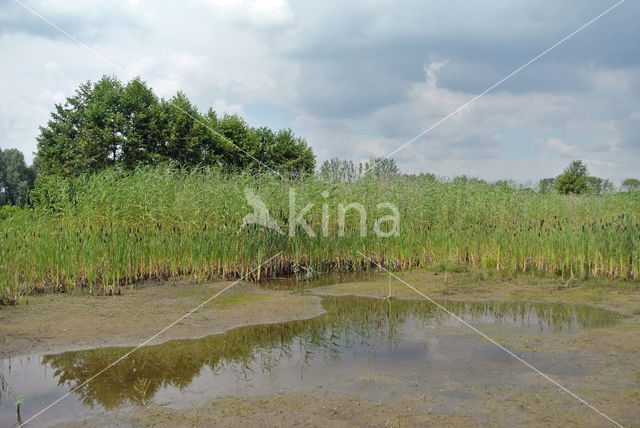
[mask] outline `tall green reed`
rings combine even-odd
[[[272,276],[372,268],[359,251],[396,270],[436,265],[509,272],[534,272],[578,278],[640,279],[640,196],[637,192],[595,196],[569,196],[546,194],[470,180],[435,180],[428,177],[409,177],[333,183],[314,177],[292,180],[247,174],[228,174],[212,169],[182,170],[166,166],[121,173],[113,171],[71,179],[52,177],[42,182],[33,196],[35,208],[13,209],[0,222],[0,301],[12,303],[26,293],[37,291],[69,291],[85,289],[94,294],[121,293],[122,287],[142,280],[238,278],[275,253],[283,252],[253,275],[254,279]],[[311,202],[314,206],[304,218],[317,234],[311,238],[300,227],[293,238],[252,224],[239,232],[243,217],[253,210],[246,203],[244,189],[251,187],[263,200],[286,233],[289,213],[289,188],[295,188],[297,211]],[[393,203],[400,212],[399,235],[382,239],[373,232],[374,221],[389,212],[376,206],[383,201]],[[360,217],[354,209],[346,212],[344,236],[339,236],[338,204],[361,203],[367,212],[366,236],[360,236]],[[323,236],[323,204],[329,212],[328,236]]]

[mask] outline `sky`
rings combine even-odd
[[[64,101],[83,82],[109,74],[126,81],[138,75],[165,99],[182,90],[204,112],[211,106],[219,113],[240,113],[251,125],[292,129],[312,146],[319,163],[332,157],[361,161],[373,156],[386,156],[617,2],[600,0],[403,1],[189,0],[167,2],[156,0],[67,1],[19,0],[91,49],[80,45],[13,0],[0,0],[0,147],[21,149],[30,163],[35,152],[38,127],[45,124],[56,104]],[[558,175],[574,159],[583,159],[593,175],[612,179],[618,186],[624,177],[640,177],[640,1],[628,0],[393,156],[404,172],[429,172],[448,177],[465,174],[490,180],[509,179],[524,183]]]

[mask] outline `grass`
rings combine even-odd
[[[198,280],[241,277],[276,253],[283,252],[252,275],[253,279],[283,275],[372,269],[359,251],[396,270],[422,266],[450,270],[468,269],[511,273],[528,272],[572,278],[606,278],[638,281],[640,277],[640,191],[599,196],[568,196],[538,193],[504,185],[457,179],[450,181],[419,177],[362,180],[349,183],[331,183],[316,177],[287,181],[274,177],[245,174],[228,175],[215,170],[182,171],[169,167],[156,167],[124,174],[112,171],[73,179],[51,178],[40,183],[34,197],[34,208],[0,210],[0,301],[11,304],[32,292],[85,290],[94,294],[119,293],[123,287],[141,280],[187,278]],[[293,238],[255,225],[238,232],[243,217],[252,211],[245,199],[244,188],[252,187],[269,208],[272,215],[286,231],[289,214],[289,188],[295,188],[297,211],[309,203],[315,204],[304,218],[317,235],[310,238],[299,226]],[[377,205],[385,201],[395,204],[400,212],[399,235],[381,239],[373,233],[375,221],[390,211]],[[347,210],[344,235],[339,237],[338,204],[361,203],[367,209],[366,236],[360,236],[360,218],[356,210]],[[329,215],[328,236],[323,236],[323,204]]]

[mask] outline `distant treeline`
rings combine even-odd
[[[523,185],[519,187],[544,193],[551,192],[557,192],[563,194],[593,194],[597,195],[616,191],[613,181],[589,175],[586,165],[581,160],[574,160],[559,176],[552,178],[547,178],[540,180],[535,188]],[[333,181],[341,181],[350,182],[365,177],[391,177],[408,176],[400,171],[393,159],[371,157],[370,161],[362,162],[356,167],[353,161],[334,158],[323,162],[319,171],[320,175]],[[640,180],[629,178],[622,182],[621,191],[631,191],[640,189]],[[488,184],[486,180],[461,175],[456,177],[452,181],[471,181]],[[499,180],[494,183],[503,186],[518,186],[515,182],[508,180]],[[429,173],[422,173],[416,176],[426,176],[436,180],[436,175]]]
[[[40,182],[52,182],[44,177],[55,176],[66,178],[94,174],[107,169],[124,172],[147,166],[170,164],[183,169],[210,167],[225,171],[274,172],[289,178],[301,177],[315,172],[316,162],[314,153],[304,138],[298,137],[289,129],[275,131],[265,127],[250,127],[241,116],[234,114],[221,115],[210,109],[203,115],[181,91],[168,100],[159,97],[141,79],[136,78],[124,84],[113,76],[105,76],[98,81],[84,83],[63,103],[57,104],[46,126],[41,127],[37,142],[37,152],[32,166],[27,166],[22,153],[15,149],[0,150],[0,205],[19,205],[29,201],[28,192]],[[601,194],[616,190],[611,180],[591,176],[582,161],[573,161],[559,177],[542,179],[533,190],[541,192],[556,191],[563,194]],[[349,182],[364,178],[397,177],[406,175],[401,172],[393,159],[373,158],[355,165],[353,161],[334,158],[326,161],[320,166],[318,174],[327,180]],[[629,178],[622,183],[621,190],[640,190],[640,180]],[[452,180],[485,181],[462,176]],[[496,184],[514,186],[514,182],[503,180]],[[432,173],[418,175],[437,179]]]

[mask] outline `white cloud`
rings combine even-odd
[[[584,159],[585,163],[590,164],[592,164],[598,166],[602,166],[610,168],[615,168],[619,166],[619,164],[614,162],[610,162],[596,159]]]
[[[93,1],[72,4],[58,0],[48,2],[36,0],[28,4],[128,72],[121,80],[140,74],[161,96],[169,97],[181,89],[202,110],[212,106],[219,112],[256,113],[252,106],[260,104],[263,110],[272,105],[286,107],[290,126],[309,141],[321,161],[334,156],[359,160],[391,152],[585,21],[584,17],[599,14],[592,2],[556,2],[545,7],[534,2],[492,2],[481,6],[463,2],[448,3],[424,1],[396,5],[335,1],[312,3],[293,0],[189,0],[181,3],[144,0],[119,0],[116,4]],[[640,79],[640,56],[632,41],[639,28],[627,25],[637,7],[627,3],[627,14],[613,13],[587,29],[533,65],[394,156],[404,170],[434,172],[441,175],[469,174],[492,178],[509,177],[525,181],[555,175],[565,167],[569,157],[589,159],[589,167],[616,180],[634,173],[640,160]],[[0,147],[18,147],[30,158],[39,126],[45,123],[55,103],[70,95],[81,82],[118,71],[9,1],[0,7],[0,49],[4,66],[0,71]]]
[[[572,145],[566,144],[558,138],[552,137],[546,141],[545,146],[550,149],[560,154],[567,156],[572,156],[577,154],[578,150],[577,145]]]
[[[244,117],[246,114],[242,105],[235,103],[231,103],[225,99],[217,99],[213,101],[212,106],[213,110],[220,114],[225,113],[233,114],[237,114]]]
[[[289,23],[293,20],[293,15],[288,3],[286,0],[204,0],[204,2],[218,9],[222,9],[222,12],[235,19],[247,19],[254,25],[261,27],[280,26]]]

